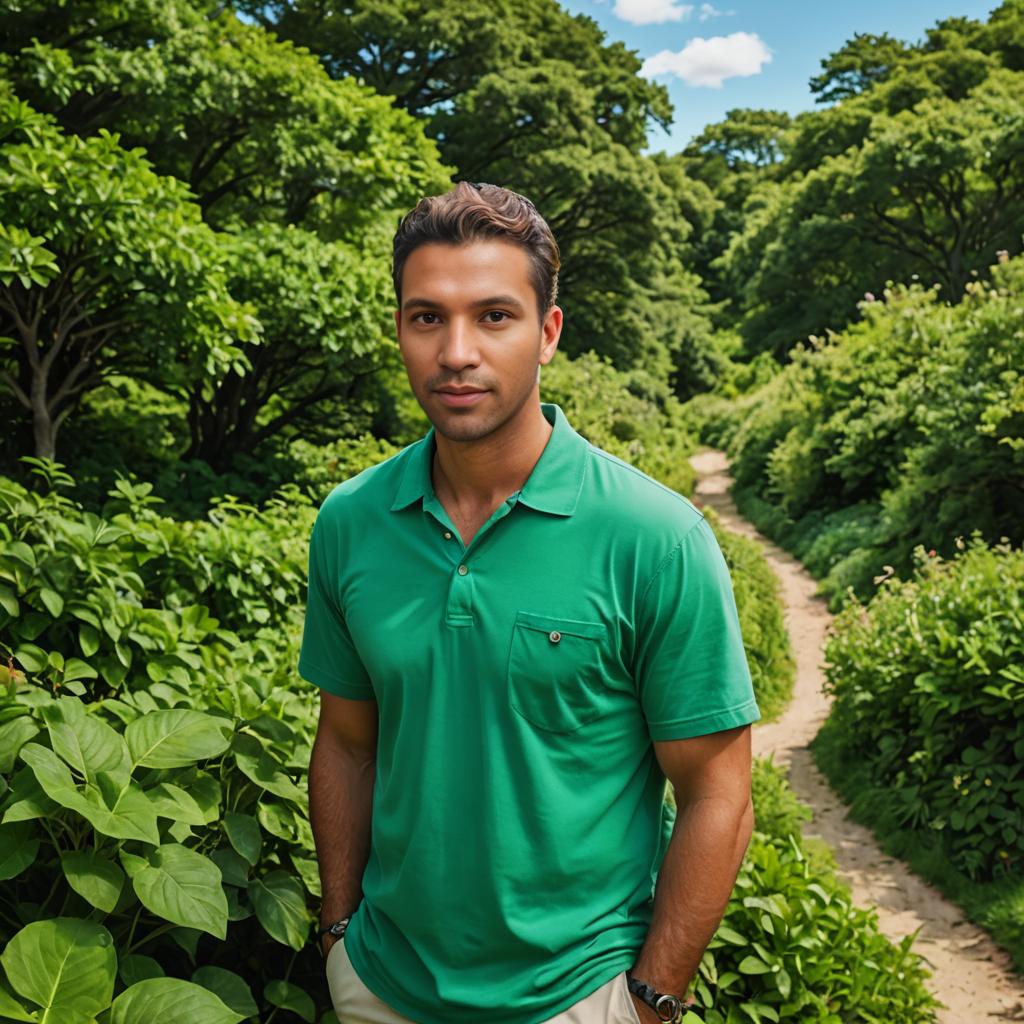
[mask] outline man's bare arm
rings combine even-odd
[[[378,708],[375,700],[347,700],[322,691],[319,721],[310,761],[309,778],[310,820],[315,842],[322,889],[321,925],[326,925],[352,913],[362,898],[361,880],[369,856],[370,835],[378,724]],[[324,947],[328,951],[334,940],[327,935]]]
[[[753,810],[750,798],[751,752],[749,725],[690,739],[654,743],[659,764],[675,790],[678,813],[673,831],[658,877],[651,926],[632,973],[660,992],[682,995],[695,973],[705,949],[721,920],[753,829]],[[656,1013],[633,996],[641,1021],[657,1021]]]

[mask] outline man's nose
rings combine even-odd
[[[459,318],[453,318],[449,324],[443,345],[439,354],[439,362],[447,368],[457,370],[470,366],[479,364],[479,351],[471,324],[467,324]]]

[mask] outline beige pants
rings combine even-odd
[[[326,964],[327,979],[334,1009],[340,1024],[412,1024],[409,1019],[399,1014],[376,996],[362,983],[352,966],[341,939],[334,943],[329,952]],[[577,1003],[550,1019],[549,1024],[641,1024],[627,987],[625,973],[622,972]]]

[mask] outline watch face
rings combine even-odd
[[[657,1000],[655,1009],[662,1021],[668,1022],[675,1021],[680,1014],[681,1006],[680,1000],[675,995],[662,995]]]

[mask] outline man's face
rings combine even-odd
[[[437,432],[454,441],[474,441],[486,437],[529,409],[528,402],[537,396],[538,367],[549,362],[556,351],[563,315],[556,305],[539,321],[536,294],[529,280],[530,260],[524,248],[504,240],[490,239],[459,245],[430,243],[419,246],[407,257],[402,276],[402,307],[395,315],[399,344],[412,390]]]

